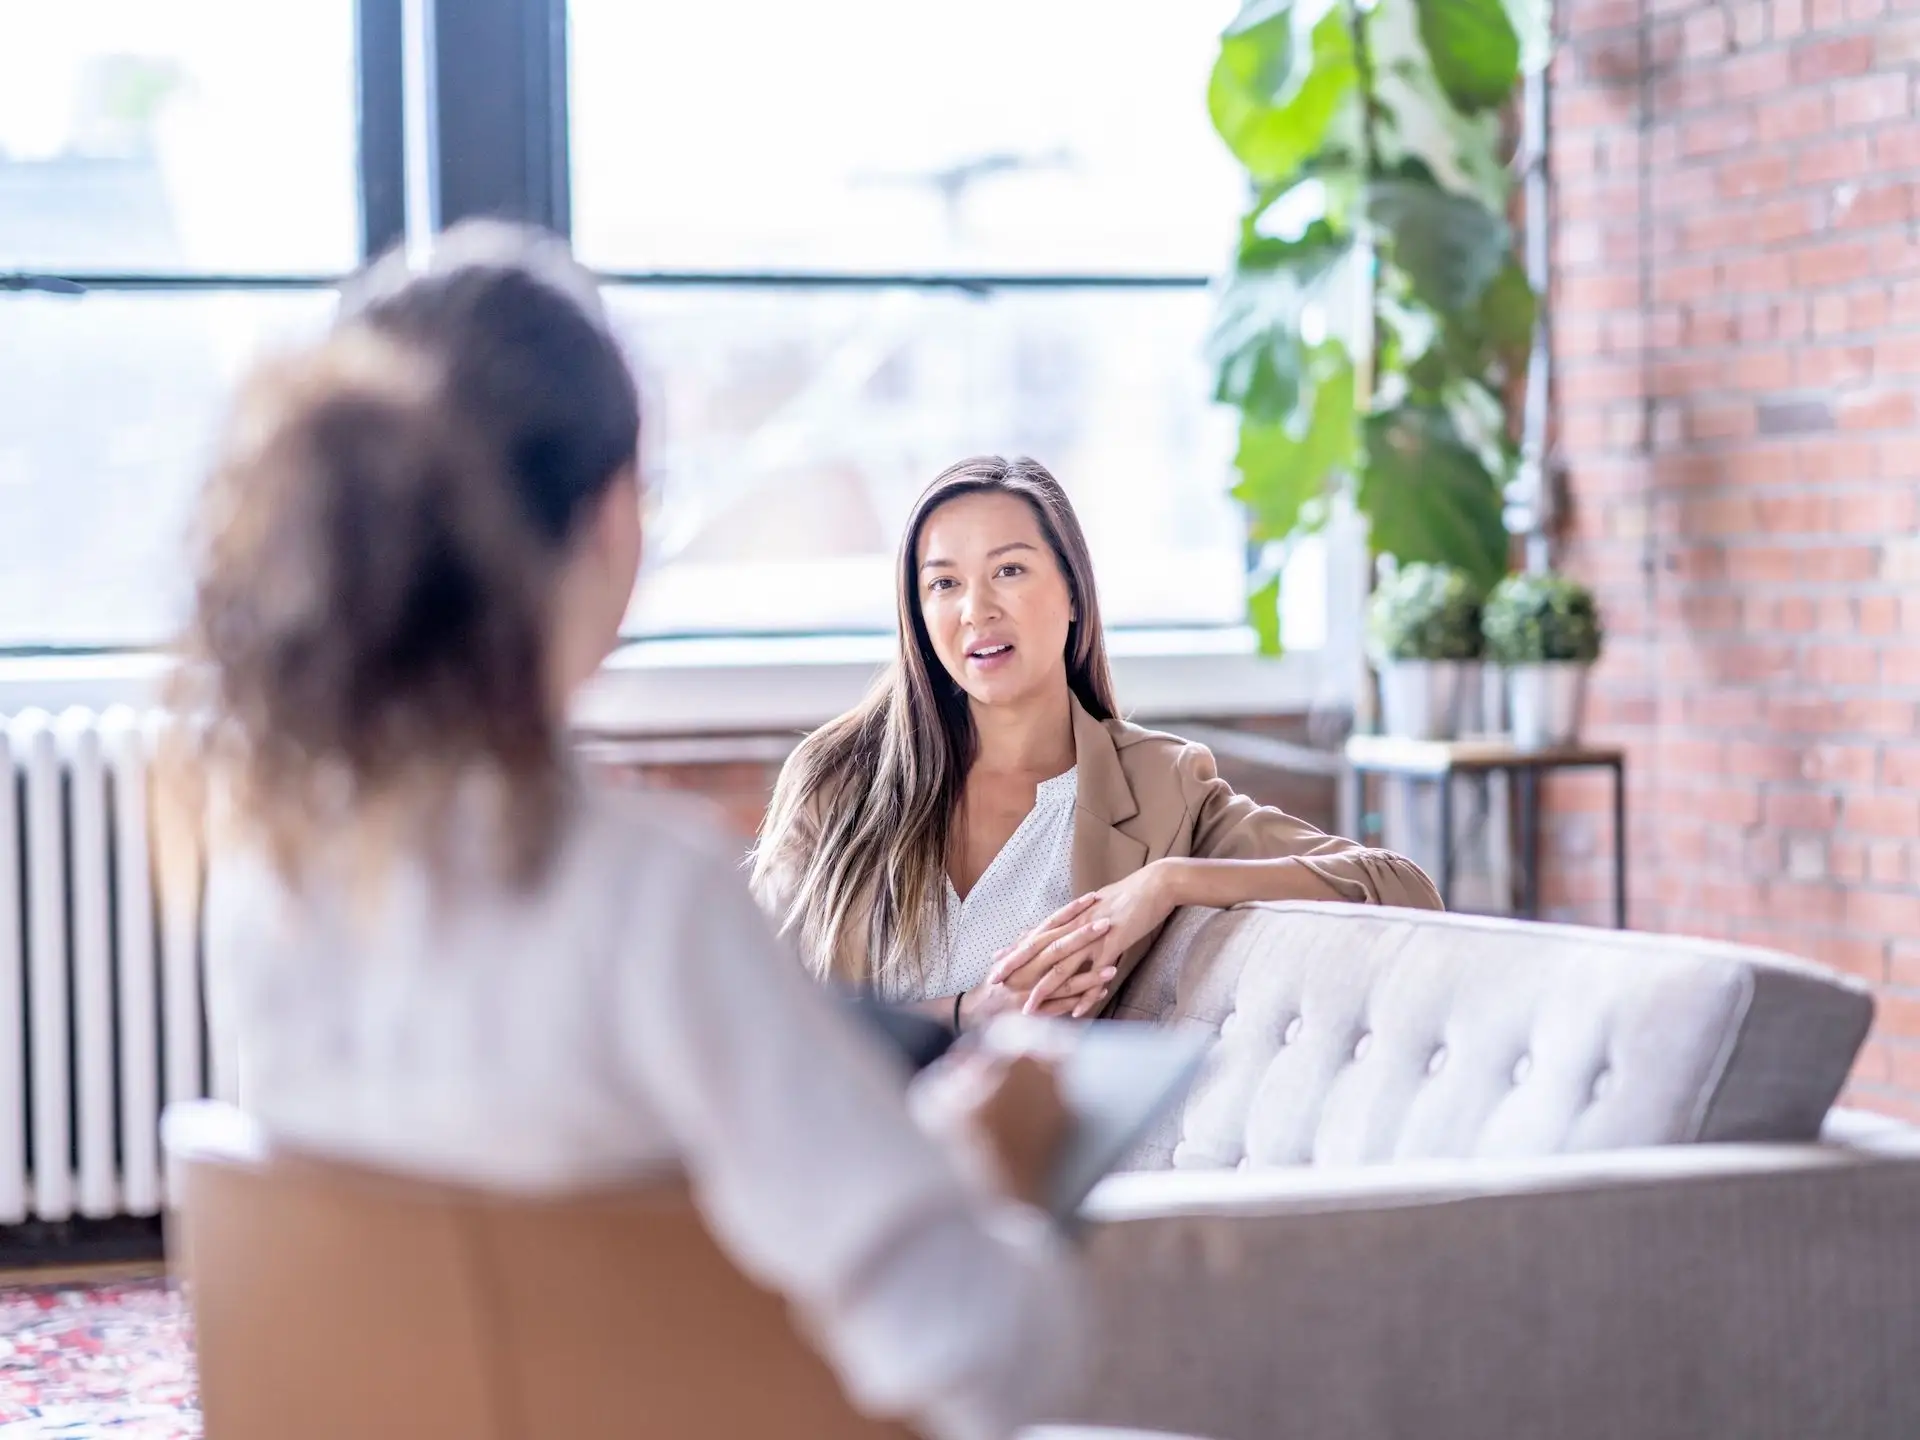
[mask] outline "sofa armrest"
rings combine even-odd
[[[1096,1384],[1082,1419],[1243,1440],[1286,1434],[1464,1440],[1539,1434],[1574,1440],[1920,1434],[1920,1140],[1909,1130],[1865,1150],[1831,1145],[1675,1147],[1508,1162],[1444,1162],[1359,1169],[1136,1174],[1112,1178],[1089,1201],[1087,1247],[1102,1330]]]

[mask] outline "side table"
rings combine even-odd
[[[1362,734],[1347,740],[1345,756],[1349,772],[1356,828],[1367,832],[1367,777],[1371,775],[1438,782],[1439,794],[1440,871],[1437,881],[1442,900],[1450,906],[1453,877],[1453,776],[1498,773],[1512,774],[1519,788],[1522,912],[1526,918],[1539,918],[1539,779],[1543,772],[1604,768],[1612,774],[1614,927],[1626,929],[1627,832],[1624,752],[1620,748],[1584,746],[1532,751],[1519,750],[1506,740],[1490,737],[1443,741],[1421,741]]]

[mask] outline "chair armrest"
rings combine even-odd
[[[1090,1199],[1086,1242],[1101,1329],[1096,1385],[1084,1418],[1242,1440],[1285,1434],[1474,1440],[1493,1435],[1553,1434],[1557,1440],[1674,1439],[1704,1435],[1905,1434],[1920,1426],[1920,1197],[1920,1138],[1863,1149],[1829,1145],[1672,1147],[1512,1162],[1438,1162],[1344,1170],[1155,1173],[1114,1177]]]

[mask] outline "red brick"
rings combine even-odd
[[[1873,68],[1874,48],[1871,36],[1854,36],[1845,38],[1804,42],[1795,49],[1792,67],[1793,78],[1798,83],[1807,83],[1865,74]]]
[[[1814,582],[1857,582],[1873,578],[1879,573],[1882,552],[1876,545],[1845,546],[1835,545],[1799,552],[1798,578]]]
[[[1914,427],[1916,419],[1914,396],[1905,391],[1879,391],[1861,395],[1842,397],[1839,408],[1839,417],[1842,427],[1849,430],[1872,430]]]
[[[1765,99],[1757,107],[1755,113],[1755,135],[1760,143],[1770,145],[1826,136],[1831,124],[1831,105],[1824,90],[1780,92],[1779,82],[1769,81],[1764,88]],[[1772,52],[1772,64],[1783,71],[1788,67],[1783,52]]]
[[[1920,747],[1888,746],[1882,751],[1880,761],[1880,783],[1890,787],[1905,789],[1920,789]],[[1916,942],[1920,944],[1920,936],[1916,936]]]
[[[1881,667],[1880,678],[1885,685],[1896,688],[1920,687],[1920,644],[1893,643],[1880,647]]]
[[[1842,126],[1873,124],[1905,116],[1910,113],[1910,84],[1905,73],[1870,75],[1836,84],[1831,90],[1835,124]]]
[[[1872,363],[1876,373],[1884,377],[1920,375],[1920,332],[1894,332],[1877,337],[1872,348]]]
[[[1793,175],[1793,162],[1783,153],[1758,152],[1724,162],[1717,168],[1717,188],[1723,199],[1738,199],[1780,192],[1787,188]],[[1857,140],[1834,143],[1856,147],[1865,163],[1866,146]],[[1839,173],[1852,174],[1858,171],[1850,168]]]
[[[1920,1039],[1920,995],[1902,989],[1888,988],[1882,990],[1877,998],[1876,1013],[1876,1033],[1883,1036],[1897,1036],[1910,1039]]]
[[[1850,831],[1863,835],[1903,839],[1920,836],[1920,797],[1892,795],[1856,795],[1848,798],[1844,806],[1842,823]]]
[[[1849,929],[1870,934],[1887,935],[1908,935],[1920,933],[1920,895],[1888,891],[1862,889],[1849,892],[1844,912],[1846,925]]]
[[[1794,180],[1803,185],[1830,184],[1871,175],[1876,162],[1872,147],[1867,139],[1858,135],[1849,135],[1808,144],[1790,166]],[[1756,159],[1745,162],[1752,166],[1751,175],[1742,170],[1741,176],[1749,188],[1734,190],[1728,188],[1727,172],[1738,162],[1729,162],[1721,166],[1723,193],[1729,197],[1773,193],[1786,187],[1785,177],[1775,180],[1776,166],[1762,166]],[[1777,171],[1784,172],[1789,168],[1785,156],[1777,156]]]
[[[1910,702],[1881,698],[1844,701],[1838,707],[1841,728],[1846,731],[1864,734],[1897,737],[1912,735],[1915,730],[1915,708]]]
[[[1822,644],[1808,651],[1801,667],[1801,673],[1808,682],[1819,685],[1853,687],[1872,685],[1878,677],[1880,651],[1872,645],[1850,645]]]
[[[1886,595],[1865,596],[1856,603],[1856,625],[1863,635],[1884,636],[1896,633],[1902,626],[1902,615],[1900,603],[1897,597]],[[1853,528],[1840,526],[1839,516],[1836,516],[1836,528]]]
[[[1833,221],[1836,225],[1848,229],[1867,229],[1906,222],[1913,214],[1912,187],[1903,182],[1875,184],[1859,188],[1849,198],[1835,202]]]
[[[1795,252],[1792,267],[1793,280],[1796,285],[1814,287],[1847,284],[1872,274],[1873,257],[1871,249],[1867,245],[1850,242],[1841,242],[1803,248]],[[1844,310],[1838,316],[1844,323]]]
[[[1869,785],[1873,783],[1878,756],[1874,749],[1867,746],[1839,744],[1820,744],[1809,747],[1804,753],[1802,775],[1809,782],[1823,782],[1846,785]]]
[[[1839,807],[1837,799],[1832,794],[1804,791],[1772,791],[1765,796],[1763,812],[1765,825],[1778,829],[1824,830],[1833,826]]]
[[[1910,169],[1920,162],[1920,136],[1916,136],[1910,127],[1901,126],[1880,131],[1874,135],[1872,142],[1873,163],[1880,173]]]
[[[1728,774],[1758,780],[1793,780],[1801,777],[1805,767],[1803,752],[1800,747],[1776,743],[1735,740],[1727,744],[1725,752],[1725,769]]]

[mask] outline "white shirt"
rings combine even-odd
[[[1038,784],[1034,805],[962,900],[948,878],[940,946],[915,973],[883,976],[877,988],[884,997],[897,1003],[959,994],[984,982],[999,954],[1072,899],[1071,859],[1077,792],[1077,767]]]
[[[1044,1413],[1075,1375],[1080,1318],[1074,1275],[1045,1223],[982,1195],[908,1117],[901,1066],[819,989],[773,936],[745,889],[737,856],[681,804],[627,792],[590,792],[576,810],[549,876],[535,894],[469,881],[450,896],[410,863],[357,904],[345,886],[293,894],[258,856],[223,855],[209,876],[207,945],[216,1046],[233,1052],[240,1101],[271,1133],[319,1153],[433,1177],[523,1192],[553,1192],[684,1167],[716,1236],[745,1272],[793,1299],[855,1402],[958,1440],[1002,1436]]]

